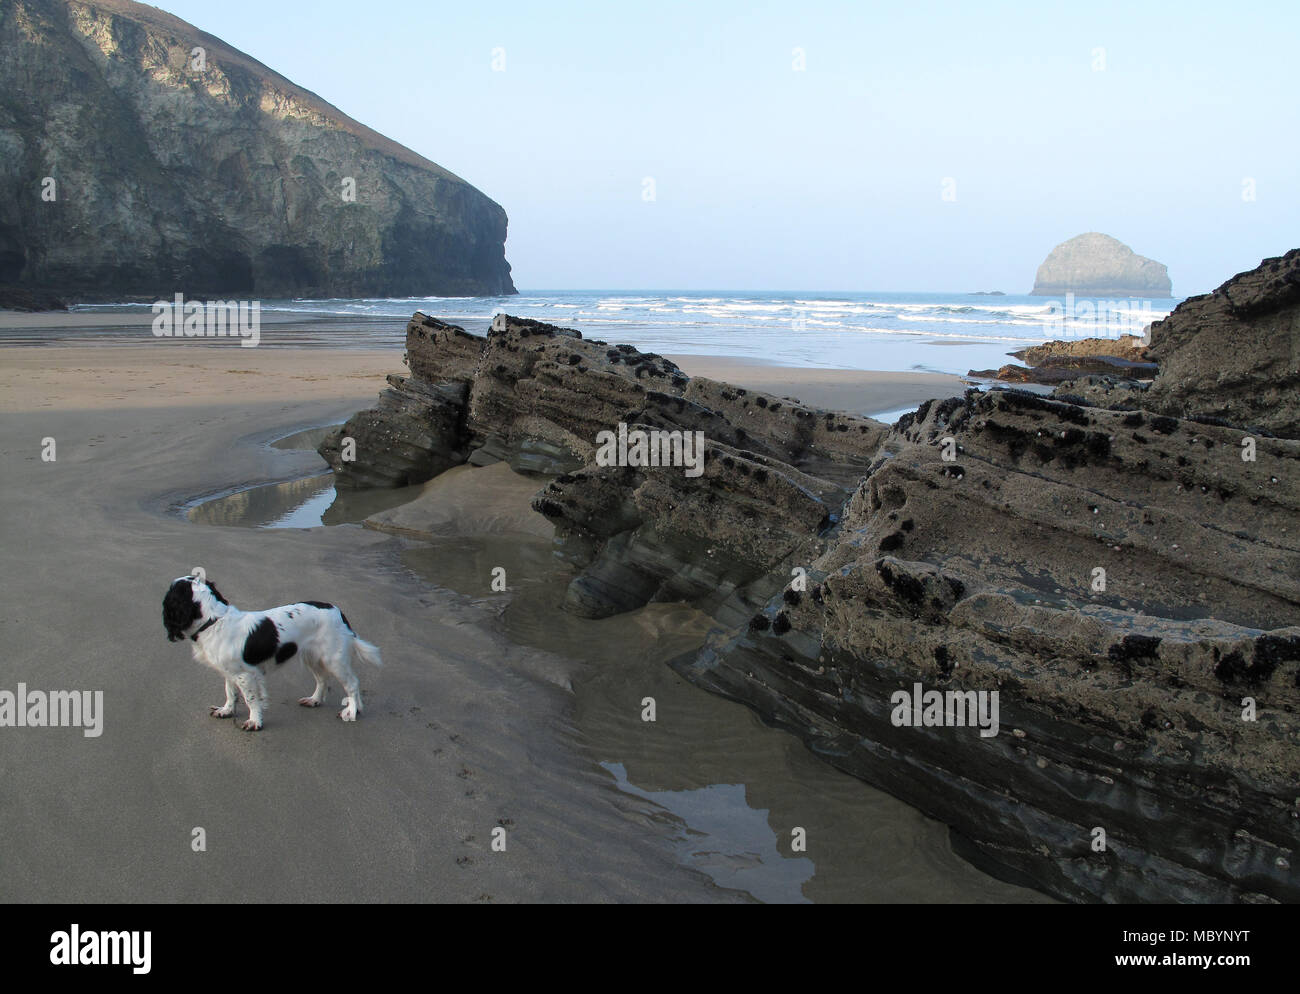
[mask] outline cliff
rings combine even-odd
[[[224,42],[160,10],[125,0],[3,0],[0,11],[0,283],[84,299],[221,295],[280,296],[491,295],[515,292],[504,253],[507,219],[502,208],[457,176],[357,122]],[[355,181],[355,200],[345,199],[347,180]]]
[[[1076,236],[1055,247],[1039,267],[1031,295],[1063,297],[1067,292],[1086,297],[1142,297],[1167,298],[1172,296],[1172,287],[1165,265],[1137,255],[1128,246],[1108,235],[1091,232]]]

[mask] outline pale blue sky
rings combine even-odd
[[[519,288],[705,288],[791,290],[1029,290],[1037,265],[1055,244],[1083,231],[1103,230],[1169,267],[1176,295],[1197,293],[1300,243],[1300,134],[1294,100],[1300,80],[1300,3],[999,3],[797,2],[518,3],[504,2],[164,0],[161,7],[224,39],[363,122],[459,174],[503,205],[511,219],[507,252]],[[656,200],[643,200],[643,178],[654,177]],[[493,48],[505,50],[505,71],[493,71]],[[954,180],[955,202],[940,197],[946,177]],[[806,71],[792,69],[796,47],[805,51]],[[1256,200],[1242,199],[1246,178],[1254,179]]]

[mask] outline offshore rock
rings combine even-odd
[[[1172,287],[1165,265],[1138,255],[1125,244],[1106,234],[1089,232],[1070,239],[1054,248],[1038,269],[1031,295],[1048,296],[1063,296],[1068,293],[1086,297],[1112,297],[1167,298],[1172,296]]]

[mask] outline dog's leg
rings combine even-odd
[[[322,703],[326,695],[326,671],[319,661],[311,656],[305,656],[304,660],[305,664],[311,672],[315,680],[315,687],[313,693],[307,697],[300,698],[298,704],[307,707],[317,707]]]
[[[344,690],[343,707],[338,716],[345,721],[355,721],[362,709],[360,684],[347,658],[348,649],[345,647],[339,654],[326,658],[326,665],[340,682]]]
[[[263,728],[263,706],[266,697],[265,682],[260,672],[252,667],[247,667],[234,678],[250,712],[250,717],[240,725],[245,730],[252,731]]]
[[[226,718],[233,715],[236,705],[236,684],[233,678],[227,677],[225,683],[226,700],[224,706],[210,706],[211,716],[218,718]]]

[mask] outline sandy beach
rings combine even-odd
[[[3,686],[104,691],[104,730],[94,739],[73,728],[4,728],[0,767],[8,801],[0,810],[0,900],[17,901],[688,901],[805,900],[1045,900],[981,874],[951,853],[945,827],[815,759],[790,735],[763,727],[746,709],[691,687],[664,667],[603,666],[636,633],[659,653],[683,650],[705,630],[695,612],[670,604],[599,623],[554,618],[545,599],[546,543],[535,534],[492,547],[483,536],[440,547],[356,526],[261,530],[193,525],[176,510],[196,496],[318,472],[323,464],[312,451],[279,451],[267,443],[299,429],[338,422],[372,402],[387,373],[403,371],[400,350],[246,349],[186,342],[128,347],[13,347],[0,350],[0,452],[4,457]],[[311,711],[292,704],[311,684],[300,665],[271,675],[267,727],[252,735],[206,714],[221,696],[220,680],[163,637],[159,605],[169,580],[201,565],[234,603],[250,609],[313,597],[341,604],[361,635],[383,647],[386,667],[360,673],[368,707],[360,723],[344,726],[329,707]],[[680,360],[686,370],[861,411],[899,406],[962,387],[952,376],[810,372],[697,357]],[[787,858],[790,886],[748,887],[740,855],[700,853],[687,828],[716,784],[766,783],[743,802],[777,863],[791,824],[809,824],[817,844],[805,858]],[[487,565],[511,556],[516,604],[487,590]],[[653,745],[635,715],[647,687],[667,713]],[[497,826],[507,829],[506,852],[489,850]],[[689,737],[674,737],[674,717],[693,724]],[[191,848],[196,827],[206,833],[206,852]],[[40,457],[47,438],[57,444],[55,462]]]

